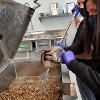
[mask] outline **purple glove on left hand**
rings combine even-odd
[[[56,46],[59,46],[64,49],[65,47],[66,46],[62,43],[57,43]]]
[[[67,45],[65,47],[64,43],[59,43],[55,45],[58,46],[62,48],[66,51],[69,51],[69,49]]]
[[[75,60],[75,56],[73,52],[71,51],[65,51],[67,52],[63,52],[61,56],[62,60],[63,63],[68,65],[71,61]]]

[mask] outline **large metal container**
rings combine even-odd
[[[20,83],[30,82],[35,79],[40,79],[41,81],[41,76],[44,72],[48,71],[47,70],[40,61],[20,61],[22,62],[17,62],[15,63],[16,77],[17,75],[15,82],[11,85],[14,85]],[[62,82],[60,81],[62,80],[61,77],[61,69],[60,65],[55,68],[50,70],[49,71],[49,76],[48,77],[49,81],[52,80],[53,80],[57,83],[59,83],[59,86]],[[44,82],[43,84],[45,84]]]
[[[30,61],[18,61],[18,62],[16,61],[15,63],[16,77],[15,81],[11,84],[9,85],[13,86],[20,83],[31,82],[31,80],[33,80],[35,78],[39,78],[41,74],[45,72],[47,70],[42,64],[40,61],[34,61],[28,60]],[[63,95],[67,95],[71,96],[71,94],[70,83],[62,83],[62,78],[61,69],[61,65],[60,65],[55,68],[49,71],[49,79],[53,80],[52,79],[57,83],[61,84],[62,90],[63,90],[62,93],[62,97]],[[7,82],[0,84],[4,87],[0,87],[0,90],[3,90],[0,92],[2,92],[8,88],[5,87],[8,87],[6,83]],[[9,73],[10,66],[9,68],[8,66],[7,70],[8,70],[7,72]],[[9,79],[10,78],[12,77],[10,77],[5,77]],[[0,81],[2,78],[3,77],[0,77]],[[13,70],[12,73],[13,75]]]
[[[2,16],[0,16],[0,19],[3,21],[0,21],[0,59],[1,57],[0,64],[0,93],[4,92],[4,91],[9,89],[9,87],[13,86],[20,83],[26,82],[26,83],[35,78],[39,78],[42,73],[46,71],[46,70],[42,64],[41,64],[40,60],[36,61],[21,61],[23,60],[16,62],[18,61],[14,62],[10,59],[13,59],[21,42],[26,30],[31,19],[33,12],[34,14],[34,9],[31,8],[24,5],[18,4],[20,3],[12,2],[0,5],[0,11]],[[53,79],[58,83],[62,85],[62,93],[64,94],[71,95],[70,87],[70,83],[66,84],[63,84],[62,81],[61,71],[61,67],[60,65],[58,66],[52,70],[50,70],[49,74],[49,78],[52,79]],[[6,13],[1,13],[4,11]],[[66,85],[66,89],[65,87]],[[10,100],[12,100],[11,98]],[[4,14],[6,15],[3,15]]]
[[[35,8],[31,8],[29,7],[16,2],[10,1],[12,2],[8,1],[2,1],[4,0],[0,1],[0,91],[6,90],[10,85],[16,77],[16,73],[15,72],[13,60],[16,53],[21,42],[26,31],[33,14],[36,8],[35,6]],[[34,1],[37,2],[37,0]]]

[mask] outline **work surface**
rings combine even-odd
[[[54,30],[50,31],[40,32],[26,33],[23,39],[23,41],[29,40],[33,40],[46,39],[51,39],[62,38],[65,34],[66,31],[64,30]]]

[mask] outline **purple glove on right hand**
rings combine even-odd
[[[61,56],[62,60],[63,63],[68,65],[71,61],[75,60],[75,56],[73,52],[71,51],[65,51],[67,52],[63,52]]]

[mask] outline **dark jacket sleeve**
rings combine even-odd
[[[76,74],[76,76],[80,78],[91,90],[92,88],[92,90],[94,93],[97,98],[98,96],[100,100],[100,73],[99,73],[91,68],[91,67],[88,66],[83,63],[79,62],[76,60],[72,61],[68,66],[68,67],[72,72]]]
[[[75,37],[71,46],[66,48],[65,46],[65,51],[69,49],[71,50],[76,54],[83,52],[84,48],[84,19],[80,24],[78,30],[77,28],[77,32],[75,36]]]

